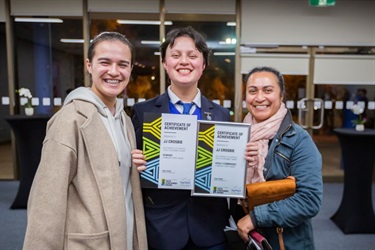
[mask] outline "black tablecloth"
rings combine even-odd
[[[331,218],[340,229],[346,234],[353,233],[375,233],[375,217],[371,199],[372,182],[375,159],[375,129],[370,129],[360,132],[350,129],[339,128],[334,130],[339,139],[340,143],[344,169],[344,192],[340,207],[337,211]]]
[[[11,207],[12,209],[27,208],[27,203],[31,186],[41,157],[41,151],[42,145],[46,132],[47,121],[51,118],[51,115],[35,115],[31,116],[19,115],[13,115],[4,117],[9,124],[15,136],[17,155],[20,172],[20,183],[17,195]]]

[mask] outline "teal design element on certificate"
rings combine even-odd
[[[144,113],[143,136],[143,142],[142,149],[147,161],[146,168],[140,175],[141,179],[141,184],[142,188],[157,188],[158,184],[159,175],[160,155],[160,138],[161,114],[155,113]]]

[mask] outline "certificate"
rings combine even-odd
[[[192,190],[194,185],[194,174],[195,160],[196,150],[197,116],[193,115],[167,114],[162,114],[161,140],[160,145],[160,158],[159,177],[158,188],[181,189],[187,189]]]
[[[194,186],[194,176],[196,149],[197,131],[197,116],[192,115],[166,114],[144,113],[143,138],[143,152],[146,157],[146,170],[141,173],[141,184],[143,188],[187,189],[192,190]]]
[[[200,196],[211,196],[235,198],[245,198],[246,191],[245,187],[246,177],[246,164],[245,155],[246,145],[249,140],[250,132],[250,125],[242,123],[206,121],[198,121],[198,129],[197,152],[195,172],[195,184],[191,195]]]

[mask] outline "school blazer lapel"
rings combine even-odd
[[[214,116],[213,110],[214,110],[212,103],[209,102],[208,99],[203,96],[201,98],[201,114],[202,120],[214,120],[215,117]]]

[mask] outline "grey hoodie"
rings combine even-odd
[[[99,113],[116,149],[123,182],[123,187],[125,198],[127,225],[127,237],[128,249],[132,249],[132,241],[134,218],[134,211],[132,199],[132,195],[130,181],[131,155],[131,150],[125,129],[125,120],[122,116],[126,115],[123,109],[123,101],[119,99],[116,100],[116,111],[114,116],[109,109],[97,95],[87,87],[80,87],[69,93],[64,102],[64,106],[75,100],[80,100],[89,102],[96,106]]]

